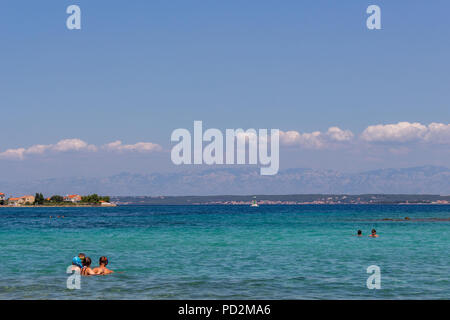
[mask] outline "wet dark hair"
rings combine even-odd
[[[108,260],[106,256],[103,256],[99,258],[99,265],[103,265],[102,264],[106,266],[108,264]]]
[[[90,257],[85,257],[85,258],[82,263],[83,263],[83,266],[88,267],[90,266],[92,262]]]
[[[376,233],[376,230],[374,229],[372,229],[372,233]]]
[[[357,232],[358,235],[361,235],[362,233],[361,229],[360,231],[359,229]]]

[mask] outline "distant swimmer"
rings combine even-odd
[[[357,236],[360,237],[362,236],[362,231],[360,230],[357,231]]]
[[[84,261],[83,262],[83,268],[81,270],[81,275],[85,276],[96,275],[96,273],[90,267],[92,261],[91,261],[90,257],[85,257]]]
[[[376,234],[376,230],[374,229],[372,229],[371,233],[372,234],[368,236],[370,237],[374,237],[372,238],[380,237]]]
[[[93,271],[97,274],[101,275],[105,275],[110,274],[115,272],[107,268],[106,267],[108,263],[108,261],[107,257],[103,256],[99,258],[99,267],[94,268]]]

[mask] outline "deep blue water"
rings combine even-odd
[[[381,205],[308,205],[304,206],[264,206],[253,208],[246,206],[126,206],[110,208],[0,208],[0,299],[450,299],[449,267],[450,263],[450,206],[412,205],[399,206]],[[82,277],[80,290],[66,289],[66,268],[78,252],[84,252],[96,263],[101,255],[107,255],[110,269],[122,272],[107,276]],[[381,268],[381,289],[368,290],[366,268],[375,264]],[[380,237],[375,240],[367,236],[372,228],[376,228]],[[364,236],[360,238],[355,236],[357,229],[363,230]],[[402,221],[382,221],[387,218]]]

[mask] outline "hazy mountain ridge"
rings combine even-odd
[[[76,193],[82,194],[95,193],[111,195],[175,195],[264,194],[298,194],[309,193],[346,194],[379,193],[402,194],[450,194],[450,169],[443,167],[427,166],[413,168],[395,169],[382,169],[350,174],[331,170],[320,170],[299,168],[283,170],[274,176],[260,176],[258,168],[229,168],[198,170],[188,170],[181,173],[164,173],[140,174],[122,173],[108,177],[100,178],[65,178],[49,179],[27,182],[0,183],[0,191],[11,195],[41,192],[46,195]]]

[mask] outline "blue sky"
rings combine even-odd
[[[54,145],[65,139],[79,139],[95,146],[101,146],[118,140],[131,145],[141,141],[157,144],[165,150],[170,148],[170,133],[177,128],[192,128],[193,120],[202,120],[207,128],[275,128],[302,133],[323,132],[334,126],[351,131],[357,139],[368,126],[401,122],[418,123],[427,126],[431,123],[450,124],[450,64],[448,60],[450,53],[450,3],[446,1],[239,1],[14,1],[0,2],[0,108],[2,115],[0,153],[8,149],[27,148],[34,145]],[[387,140],[388,147],[356,144],[359,151],[335,148],[319,150],[287,147],[283,166],[319,167],[344,170],[431,164],[444,165],[450,161],[445,135],[437,146],[421,136],[426,144],[413,139]],[[25,177],[39,170],[47,175],[56,167],[66,168],[66,174],[108,174],[121,171],[153,171],[171,168],[167,151],[145,154],[54,154],[17,160],[0,159],[1,164],[12,174]],[[82,12],[82,31],[66,30],[66,7],[72,4],[80,5]],[[371,31],[366,28],[366,7],[371,4],[380,5],[382,12],[382,30]],[[365,150],[371,150],[381,161],[367,162]]]

